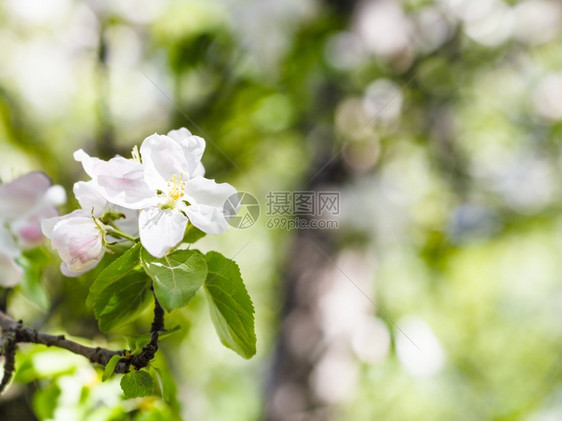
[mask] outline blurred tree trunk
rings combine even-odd
[[[327,340],[322,328],[318,305],[322,298],[330,289],[331,278],[327,275],[327,270],[331,270],[329,262],[324,254],[331,255],[337,249],[337,231],[322,229],[298,229],[295,234],[285,265],[286,271],[283,277],[283,305],[280,317],[280,329],[267,392],[267,403],[265,419],[271,421],[313,420],[318,421],[333,419],[333,409],[318,397],[311,382],[311,377],[322,355],[326,350]],[[313,167],[312,176],[322,170],[306,187],[306,191],[334,191],[348,176],[338,155],[326,168],[322,168],[330,159],[330,154],[320,153],[318,163]],[[331,141],[323,147],[332,153]]]
[[[327,350],[327,341],[321,325],[321,317],[318,305],[329,290],[331,279],[326,273],[333,268],[327,259],[337,250],[338,234],[336,230],[310,229],[298,229],[295,234],[284,266],[286,270],[282,282],[283,303],[280,318],[280,329],[266,394],[267,402],[264,417],[267,421],[321,421],[334,419],[334,409],[319,398],[312,383],[312,376],[322,356]],[[340,187],[350,178],[341,159],[340,146],[335,144],[333,124],[332,120],[335,107],[339,102],[343,90],[341,86],[345,81],[331,79],[321,84],[317,93],[317,103],[308,116],[305,132],[321,131],[320,136],[311,136],[316,160],[311,166],[310,173],[303,190],[316,192],[321,191],[341,191]],[[340,19],[345,29],[352,14],[359,0],[323,0],[328,9]],[[318,121],[330,124],[319,129]]]
[[[327,339],[321,325],[321,317],[318,305],[329,290],[331,279],[327,274],[330,265],[326,255],[330,256],[336,251],[338,240],[337,230],[315,229],[298,229],[295,234],[284,266],[286,270],[282,282],[283,303],[280,318],[280,329],[266,394],[266,405],[264,417],[267,421],[326,421],[334,418],[334,408],[328,405],[318,396],[312,383],[312,376],[326,348]],[[332,79],[320,84],[317,94],[317,103],[308,115],[305,132],[320,131],[319,136],[309,136],[315,144],[311,145],[316,151],[315,158],[303,190],[312,192],[325,191],[341,191],[340,187],[350,178],[341,159],[340,146],[335,144],[332,119],[334,110],[341,98],[343,80]],[[341,20],[345,28],[358,0],[324,0],[325,5]],[[318,122],[329,121],[328,125],[318,128]]]

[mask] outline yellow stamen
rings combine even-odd
[[[132,153],[132,159],[137,162],[140,163],[141,163],[141,160],[139,152],[138,147],[139,146],[135,145],[132,150],[131,155]]]
[[[186,183],[182,181],[182,175],[180,175],[179,180],[174,174],[171,180],[168,184],[169,191],[168,192],[168,196],[175,201],[179,199],[184,196],[184,191]]]

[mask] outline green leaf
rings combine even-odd
[[[154,280],[154,290],[157,297],[163,308],[168,311],[187,305],[202,286],[207,275],[207,267],[204,256],[198,251],[194,250],[178,250],[169,255],[159,259],[152,256],[143,248],[142,255],[143,265],[147,274]]]
[[[208,274],[205,284],[206,294],[209,300],[211,317],[218,335],[223,344],[245,358],[251,358],[256,352],[256,339],[254,327],[254,308],[250,297],[245,287],[237,264],[233,261],[216,252],[208,252],[206,256],[208,268]]]
[[[139,265],[141,244],[136,244],[104,269],[99,275],[94,283],[90,288],[90,291],[86,302],[88,306],[94,306],[96,300],[107,286],[120,279],[126,274],[130,272]]]
[[[202,231],[190,223],[189,223],[184,235],[183,242],[190,243],[194,243],[205,236],[207,234],[206,233]]]
[[[166,402],[170,401],[170,386],[168,382],[165,381],[170,379],[167,379],[163,375],[161,371],[158,367],[152,365],[148,367],[150,373],[154,379],[154,383],[158,385],[162,399]]]
[[[143,271],[136,271],[127,275],[111,285],[104,297],[110,298],[105,301],[105,307],[99,311],[99,307],[94,312],[99,322],[100,329],[104,332],[108,332],[133,320],[143,312],[151,301],[150,282]]]
[[[110,378],[113,374],[116,366],[119,361],[122,357],[121,355],[115,355],[110,358],[110,359],[106,365],[104,371],[102,378],[102,382],[103,382]]]
[[[86,302],[88,306],[92,307],[94,314],[98,320],[99,326],[102,331],[107,332],[131,321],[141,313],[149,303],[151,297],[150,288],[150,280],[139,267],[141,245],[137,244],[113,262],[102,271],[91,287]]]
[[[120,384],[126,398],[133,398],[147,396],[153,393],[153,380],[150,374],[145,371],[139,370],[141,371],[133,371],[125,374],[121,380]]]

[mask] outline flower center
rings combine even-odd
[[[173,175],[171,180],[168,183],[168,194],[169,198],[176,202],[179,199],[184,196],[184,191],[186,183],[182,181],[182,176],[181,173],[179,178],[175,175]]]

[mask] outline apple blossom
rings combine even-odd
[[[44,238],[41,233],[40,220],[58,215],[56,206],[63,204],[66,200],[66,195],[63,188],[57,185],[52,185],[51,181],[43,172],[31,172],[0,186],[0,221],[4,222],[15,237],[16,242],[19,247],[26,249],[34,247],[40,244]]]
[[[150,254],[156,257],[162,257],[182,241],[188,221],[207,234],[220,234],[228,229],[228,222],[223,211],[224,204],[229,197],[236,194],[236,190],[228,183],[218,183],[204,177],[204,168],[200,161],[205,149],[205,142],[202,138],[192,135],[187,129],[183,128],[164,135],[153,134],[145,139],[140,148],[140,155],[131,161],[119,156],[106,161],[91,157],[82,150],[75,152],[74,156],[76,160],[82,163],[86,172],[92,179],[105,199],[110,203],[130,209],[140,210],[139,219],[139,233],[141,243]]]
[[[103,220],[105,216],[110,215],[114,219],[113,224],[120,230],[130,236],[137,236],[138,232],[138,211],[129,209],[109,203],[100,193],[98,188],[93,181],[84,182],[80,181],[74,184],[73,191],[81,207],[95,217]]]
[[[77,276],[94,268],[102,258],[105,252],[104,239],[104,232],[100,226],[92,216],[86,211],[81,209],[61,217],[53,218],[42,221],[42,229],[45,236],[51,239],[52,247],[57,250],[63,262],[61,264],[61,272],[67,276]]]
[[[46,219],[42,221],[42,228],[44,235],[51,239],[52,247],[57,250],[62,260],[61,267],[61,272],[67,276],[77,276],[94,268],[105,255],[105,231],[100,220],[106,215],[112,213],[117,216],[114,224],[125,233],[132,235],[136,234],[138,223],[137,212],[114,205],[108,203],[100,193],[92,181],[86,182],[81,181],[74,184],[73,191],[82,208],[64,216]]]
[[[31,172],[0,186],[0,285],[6,287],[13,287],[19,282],[23,274],[23,270],[17,261],[23,249],[28,249],[39,245],[44,238],[41,232],[40,223],[41,218],[56,216],[58,212],[55,206],[63,203],[66,199],[64,189],[57,185],[53,186],[50,179],[42,172]]]

